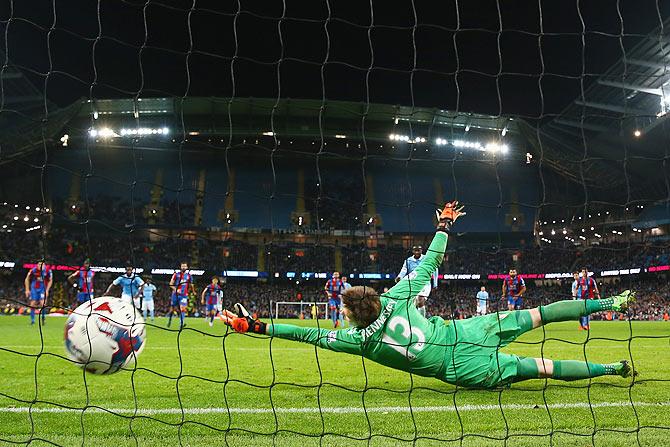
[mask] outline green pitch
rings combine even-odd
[[[577,322],[557,324],[535,330],[507,348],[506,352],[559,359],[587,359],[598,363],[631,358],[641,375],[634,381],[611,377],[569,383],[538,380],[522,383],[500,392],[460,390],[438,381],[400,373],[353,356],[322,351],[294,342],[232,334],[224,338],[225,328],[218,319],[213,329],[203,320],[190,319],[185,331],[166,330],[164,318],[148,329],[147,344],[136,371],[125,371],[109,377],[86,374],[63,358],[63,318],[48,318],[45,328],[29,327],[27,317],[4,317],[0,321],[0,446],[13,444],[84,446],[258,446],[392,446],[396,445],[515,446],[607,446],[666,445],[670,431],[670,323],[659,322],[592,322],[588,342],[586,332],[577,332]]]

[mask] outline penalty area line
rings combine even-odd
[[[167,414],[182,414],[182,408],[141,408],[137,410],[125,408],[110,408],[105,410],[98,408],[71,408],[53,407],[47,408],[39,406],[32,408],[25,406],[21,407],[0,407],[0,413],[80,413],[84,411],[88,413],[105,413],[110,412],[128,415],[135,414],[139,416]],[[319,411],[319,407],[275,407],[274,412],[285,414],[323,413],[334,414],[366,413],[401,413],[410,411],[410,407],[402,406],[383,406],[375,407],[322,407]],[[456,407],[452,406],[421,406],[411,407],[411,412],[438,412],[449,413],[458,411],[463,412],[506,410],[530,410],[545,409],[544,404],[505,404],[503,405],[464,405]],[[232,413],[239,414],[261,414],[274,413],[272,408],[235,408],[216,407],[212,408],[183,408],[183,414],[188,415]],[[600,402],[590,404],[586,402],[549,404],[548,409],[607,408],[611,407],[618,408],[632,406],[629,401],[621,402]],[[670,402],[634,402],[635,407],[670,407]]]

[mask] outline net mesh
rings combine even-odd
[[[669,429],[665,321],[639,322],[668,319],[668,199],[666,99],[667,4],[659,1],[590,3],[477,1],[365,3],[310,2],[100,1],[77,5],[60,0],[37,3],[11,0],[1,6],[3,64],[0,73],[0,163],[3,167],[1,251],[4,338],[0,343],[0,443],[35,445],[238,445],[249,442],[261,445],[644,445],[663,443]],[[503,316],[508,304],[500,289],[509,269],[516,267],[528,286],[522,307],[529,308],[571,298],[572,272],[589,267],[604,298],[626,289],[638,290],[638,301],[629,312],[600,312],[588,331],[579,331],[577,322],[542,326],[518,339],[502,352],[523,356],[611,363],[625,358],[643,375],[626,379],[606,377],[567,382],[542,378],[478,391],[387,368],[358,355],[345,355],[273,337],[236,334],[216,318],[212,327],[202,318],[201,292],[213,274],[222,278],[224,308],[240,301],[263,321],[329,329],[334,323],[310,304],[324,301],[324,284],[334,270],[348,274],[351,284],[389,288],[416,244],[425,252],[434,233],[434,210],[453,198],[465,203],[468,214],[455,227],[426,310],[456,328],[452,346],[471,344],[460,323],[475,315],[476,293],[483,284],[489,291],[488,312]],[[127,262],[156,284],[156,320],[147,314],[148,344],[135,366],[113,376],[96,376],[75,367],[62,349],[63,323],[53,316],[77,305],[77,293],[66,279],[89,256],[95,271],[95,296],[101,295]],[[163,318],[170,305],[170,273],[188,261],[197,291],[187,299],[187,326]],[[54,278],[46,306],[36,305],[24,291],[25,273],[42,257],[53,267]],[[411,336],[399,349],[430,349]],[[30,310],[36,310],[35,327],[27,327]],[[301,306],[276,306],[283,301],[303,302]]]

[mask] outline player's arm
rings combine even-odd
[[[205,297],[205,292],[208,290],[209,286],[205,286],[207,287],[203,288],[201,295],[201,305],[203,305],[205,304],[205,300],[204,295]]]
[[[26,275],[24,282],[25,290],[25,294],[26,298],[29,298],[30,296],[30,284],[31,274],[31,270],[29,270]]]
[[[135,296],[134,298],[140,298],[145,284],[143,280],[141,278],[137,277],[135,279],[135,283],[137,286],[138,291]]]
[[[113,281],[109,285],[104,293],[104,295],[108,296],[113,286],[115,286],[119,284],[120,282],[120,276]]]
[[[407,261],[406,259],[403,263],[403,265],[400,271],[396,277],[395,280],[396,284],[398,282],[407,275]]]
[[[502,287],[502,297],[503,299],[507,296],[507,292],[506,288],[507,288],[506,280],[503,280]]]
[[[409,304],[418,293],[430,280],[431,275],[442,262],[447,245],[448,237],[447,233],[456,219],[465,214],[462,207],[458,208],[458,202],[448,202],[438,217],[438,224],[436,233],[427,251],[425,258],[414,271],[401,280],[384,295],[399,301],[404,300]]]
[[[49,274],[47,278],[45,278],[45,283],[46,281],[45,287],[46,285],[45,295],[45,299],[49,297],[51,286],[52,288],[53,280],[53,272],[49,271]]]
[[[176,277],[176,273],[173,273],[173,274],[170,281],[169,285],[173,292],[176,292],[176,287],[175,283]]]
[[[80,271],[76,271],[67,277],[67,281],[72,285],[76,284],[75,283],[75,279],[80,273]]]
[[[235,304],[236,313],[226,310],[221,313],[225,323],[237,332],[244,333],[249,332],[306,343],[322,348],[338,352],[343,352],[360,355],[362,351],[361,347],[362,343],[360,337],[357,333],[343,330],[330,330],[318,328],[309,328],[286,324],[268,324],[251,318],[248,311],[239,303]]]
[[[517,295],[517,296],[521,297],[525,294],[526,290],[525,282],[521,278],[521,286],[519,291]]]
[[[594,296],[599,299],[600,299],[600,293],[598,288],[597,285],[596,281],[592,278],[591,279],[593,280],[594,292]]]
[[[448,236],[445,231],[437,231],[429,247],[425,258],[413,272],[402,279],[385,294],[387,296],[397,300],[402,300],[410,302],[422,289],[430,280],[431,275],[442,260],[444,252],[446,249]]]
[[[347,330],[331,330],[320,328],[313,328],[303,327],[287,324],[270,324],[266,326],[266,334],[273,337],[281,338],[314,345],[320,348],[334,351],[360,355],[362,353],[360,336]]]

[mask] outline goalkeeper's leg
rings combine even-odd
[[[586,316],[599,311],[614,310],[618,312],[624,311],[635,298],[635,293],[627,290],[620,294],[608,298],[595,300],[591,299],[583,300],[568,300],[560,301],[544,306],[528,310],[516,311],[515,313],[522,333],[545,324],[555,322],[577,320],[581,317]]]
[[[625,378],[635,374],[630,365],[626,360],[609,364],[603,364],[572,360],[554,360],[539,358],[526,358],[520,357],[517,364],[517,375],[514,381],[519,381],[540,378],[551,378],[559,380],[568,381],[590,378],[606,375],[618,375]]]

